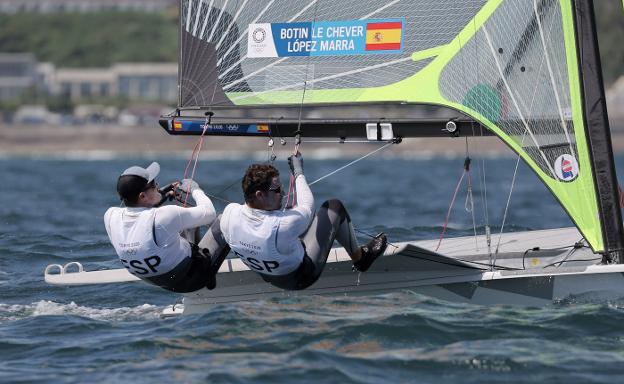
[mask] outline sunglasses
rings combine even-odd
[[[153,188],[157,188],[156,189],[160,186],[159,185],[155,180],[153,180],[147,184],[143,190],[143,192],[147,191]]]
[[[281,194],[282,192],[282,187],[280,186],[276,186],[278,187],[271,187],[267,190],[273,192],[277,194]]]

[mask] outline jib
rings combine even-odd
[[[265,271],[271,273],[275,269],[279,267],[279,263],[277,261],[271,260],[268,261],[264,260],[261,261],[251,257],[246,257],[242,255],[237,253],[237,254],[245,263],[249,267],[258,271]]]
[[[161,262],[161,258],[155,255],[147,258],[143,259],[143,261],[139,260],[133,260],[129,261],[122,259],[120,259],[126,269],[128,269],[131,273],[136,274],[143,275],[147,274],[151,272],[156,274],[157,270],[156,268]]]

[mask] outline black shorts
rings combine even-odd
[[[145,280],[160,287],[173,292],[184,293],[196,291],[207,286],[214,274],[212,270],[212,260],[210,256],[205,254],[195,245],[191,243],[192,249],[192,255],[179,264],[172,270],[164,274],[147,278]]]

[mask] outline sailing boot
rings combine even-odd
[[[366,272],[377,258],[383,254],[387,246],[387,238],[384,233],[380,233],[374,237],[367,245],[360,247],[361,251],[361,259],[354,263],[354,267],[357,271],[362,272]]]

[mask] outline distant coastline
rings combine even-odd
[[[18,156],[95,157],[161,155],[179,155],[188,158],[197,142],[198,136],[170,136],[155,123],[149,126],[126,127],[117,125],[60,126],[22,125],[0,124],[0,156]],[[384,152],[384,156],[420,157],[464,155],[466,149],[466,141],[462,138],[412,138]],[[206,137],[202,151],[203,157],[220,158],[252,157],[265,156],[268,149],[266,138]],[[307,143],[303,140],[307,154],[317,157],[352,157],[369,152],[374,149],[371,144]],[[474,154],[480,153],[486,156],[514,156],[513,152],[500,140],[494,137],[469,139],[469,150]],[[612,137],[614,152],[624,154],[624,124],[618,125],[612,123]],[[275,152],[292,151],[292,145],[281,146],[276,142]]]

